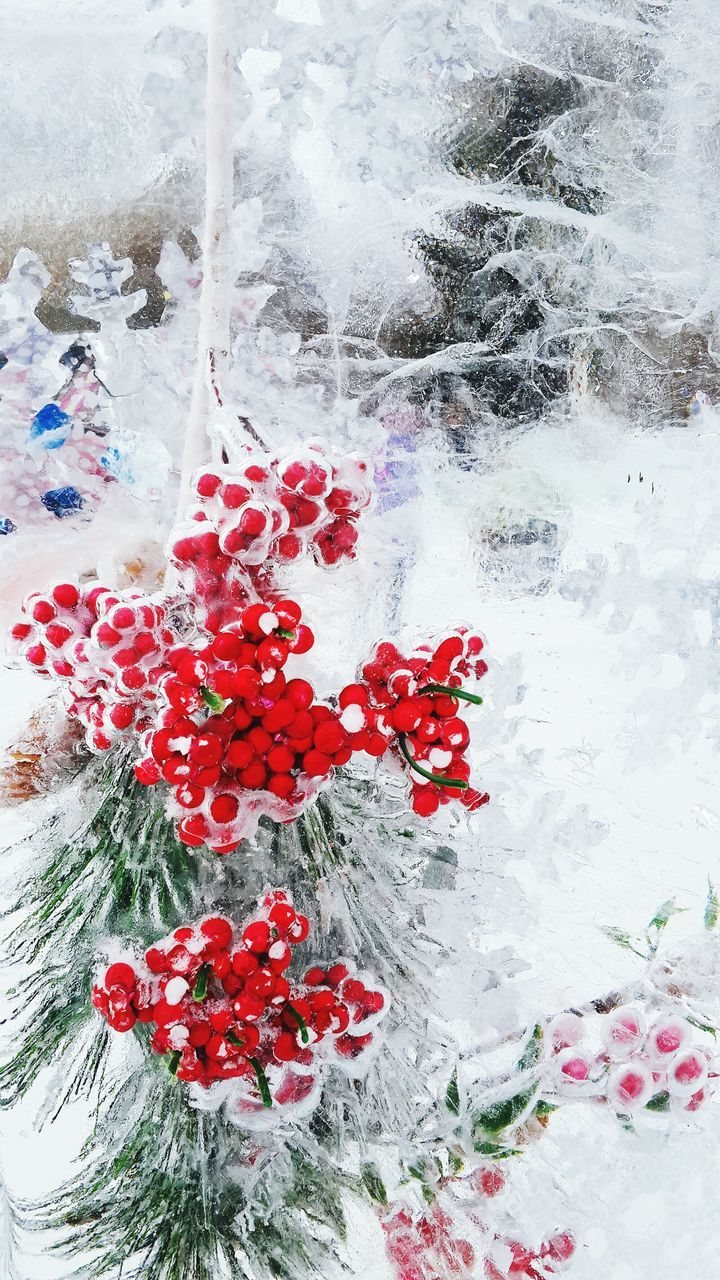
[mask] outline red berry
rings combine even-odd
[[[135,714],[135,709],[130,703],[119,703],[110,709],[109,717],[113,727],[121,731],[127,729],[133,722]]]
[[[136,1016],[132,1010],[129,1009],[125,1010],[120,1010],[109,1016],[108,1020],[111,1027],[115,1030],[122,1032],[126,1032],[132,1029],[137,1021]]]
[[[129,992],[134,989],[136,982],[136,974],[128,963],[118,962],[111,965],[107,970],[105,976],[105,983],[106,989],[116,985]]]
[[[151,759],[146,759],[135,764],[134,769],[134,773],[137,780],[143,785],[155,785],[160,779],[160,771],[155,761]]]
[[[341,691],[338,697],[339,706],[343,709],[350,705],[357,704],[363,707],[367,705],[369,696],[368,691],[364,685],[360,684],[350,684]]]
[[[236,1017],[241,1021],[255,1021],[261,1017],[265,1011],[265,1003],[261,1000],[243,993],[235,1001],[233,1006]]]
[[[232,661],[238,658],[243,648],[243,642],[241,637],[232,632],[226,631],[221,631],[214,638],[211,645],[212,652],[215,657],[222,661]]]
[[[391,714],[394,726],[398,732],[412,732],[420,723],[423,718],[422,710],[419,699],[407,698],[399,701],[393,709]]]
[[[296,785],[293,777],[288,774],[272,774],[269,778],[266,785],[267,790],[279,798],[284,799],[289,799],[295,790]]]
[[[58,606],[65,609],[73,609],[79,604],[80,596],[78,589],[74,584],[66,583],[62,583],[53,588],[51,594],[53,599]]]
[[[255,921],[246,928],[243,934],[243,943],[245,947],[253,953],[258,954],[266,952],[271,939],[271,933],[269,924],[265,921]]]
[[[192,817],[181,821],[178,826],[178,837],[184,843],[194,847],[202,846],[205,842],[208,832],[206,822],[202,815],[193,815]]]
[[[233,688],[235,695],[239,698],[253,698],[258,692],[262,686],[261,677],[259,671],[248,666],[240,667],[234,674],[233,679]]]
[[[68,640],[72,637],[73,633],[71,629],[63,623],[51,622],[45,629],[45,640],[54,648],[60,648]]]
[[[53,604],[48,600],[40,599],[33,605],[32,612],[32,616],[34,620],[42,624],[46,624],[51,621],[56,617],[56,610]]]
[[[348,976],[348,971],[347,966],[341,963],[336,963],[329,968],[325,976],[325,980],[328,986],[334,988]],[[306,974],[306,981],[310,981],[309,980]]]
[[[267,755],[267,763],[270,769],[276,774],[287,774],[292,769],[295,759],[295,754],[285,745],[280,744],[271,748]]]
[[[433,815],[439,807],[440,803],[440,798],[437,791],[429,786],[418,788],[413,790],[412,805],[413,809],[419,816],[428,817]]]
[[[279,560],[291,561],[297,558],[301,554],[303,547],[302,542],[298,536],[292,533],[287,533],[279,538],[276,545],[276,550]]]
[[[232,958],[232,967],[233,971],[238,977],[245,978],[252,973],[258,968],[258,962],[254,955],[248,950],[242,950],[235,953]]]
[[[328,719],[319,724],[314,732],[314,742],[319,751],[328,755],[333,755],[347,746],[348,736],[342,726],[335,719]]]
[[[224,751],[222,741],[215,734],[201,734],[194,738],[190,746],[189,753],[191,759],[201,766],[217,764],[223,759]]]
[[[256,726],[247,733],[247,740],[252,747],[254,752],[259,756],[263,755],[273,746],[273,740],[270,734],[262,726]]]
[[[364,1050],[372,1041],[373,1037],[371,1033],[360,1036],[355,1036],[345,1035],[339,1036],[335,1043],[339,1053],[345,1057],[354,1058],[360,1055]]]
[[[212,816],[215,821],[221,824],[227,824],[232,822],[236,818],[239,808],[238,800],[233,796],[227,793],[222,793],[213,800],[210,807],[210,811]]]
[[[167,958],[164,952],[157,948],[149,948],[145,954],[145,960],[148,967],[153,974],[160,974],[166,972],[168,968],[168,963]]]
[[[241,738],[235,738],[229,745],[224,762],[232,768],[241,770],[246,768],[250,764],[254,754],[253,749],[249,742]]]
[[[121,638],[121,634],[105,621],[99,623],[95,632],[96,642],[104,647],[113,647],[118,644]]]
[[[45,648],[40,644],[36,644],[31,646],[26,650],[25,655],[26,660],[32,665],[38,667],[43,667],[47,658],[47,654]]]
[[[297,918],[297,914],[294,908],[287,901],[279,901],[272,906],[269,913],[269,920],[282,932],[294,924]]]
[[[137,617],[134,609],[130,606],[122,605],[116,607],[112,612],[112,626],[119,630],[126,630],[137,626]]]
[[[301,608],[295,601],[288,599],[283,599],[274,603],[273,609],[277,616],[281,627],[287,630],[293,630],[301,619]]]
[[[310,650],[314,644],[314,635],[310,628],[301,623],[295,630],[294,638],[288,641],[289,648],[293,653],[302,655]]]
[[[194,654],[188,654],[181,658],[176,668],[178,679],[184,684],[197,688],[206,683],[208,676],[208,665]]]
[[[302,766],[305,772],[311,776],[324,777],[329,773],[333,763],[327,755],[316,749],[311,749],[305,753],[303,757]]]
[[[275,670],[283,666],[287,660],[288,654],[288,647],[282,640],[269,636],[257,646],[256,655],[257,661],[261,670]]]
[[[203,497],[212,497],[217,491],[221,484],[221,480],[219,476],[211,472],[207,472],[200,475],[196,482],[196,490],[199,495]]]
[[[318,966],[314,966],[306,972],[304,981],[309,985],[320,985],[324,983],[326,978],[325,970]]]
[[[205,797],[205,789],[190,782],[187,782],[176,788],[175,793],[175,797],[178,803],[184,808],[192,809],[197,808],[202,804]]]
[[[263,718],[262,724],[264,729],[270,734],[275,734],[291,725],[297,713],[291,702],[282,697],[271,707]]]
[[[217,947],[228,947],[232,941],[232,924],[221,915],[214,915],[208,920],[202,920],[200,927],[200,933]]]
[[[244,505],[251,497],[249,489],[241,485],[231,483],[223,485],[220,496],[222,502],[225,508],[230,509],[238,509]]]
[[[289,927],[287,934],[289,940],[295,945],[304,941],[309,936],[309,921],[305,915],[298,914],[295,923]]]
[[[293,1060],[297,1057],[298,1051],[298,1046],[295,1037],[289,1032],[282,1032],[276,1039],[273,1045],[273,1054],[277,1061],[282,1062],[288,1062]]]

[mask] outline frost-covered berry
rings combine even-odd
[[[639,1061],[622,1064],[611,1070],[607,1079],[606,1096],[609,1103],[618,1112],[622,1114],[640,1109],[646,1105],[655,1091],[655,1083],[652,1071],[645,1063]]]
[[[628,1006],[615,1009],[603,1018],[602,1037],[608,1052],[613,1059],[622,1059],[630,1057],[643,1043],[645,1032],[645,1019],[638,1009]]]

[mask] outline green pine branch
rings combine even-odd
[[[294,1280],[316,1274],[336,1253],[335,1241],[345,1239],[342,1194],[352,1183],[307,1132],[285,1129],[276,1136],[247,1134],[218,1113],[202,1112],[188,1105],[186,1092],[158,1063],[146,1062],[121,1084],[82,1154],[77,1173],[48,1200],[22,1207],[24,1227],[53,1234],[49,1252],[82,1261],[74,1274],[106,1280],[121,1273],[125,1280],[219,1280],[226,1276]]]
[[[9,1192],[1,1168],[0,1171],[0,1274],[4,1280],[21,1280],[18,1264],[19,1245],[18,1241],[16,1205],[13,1198]]]
[[[422,885],[434,853],[430,839],[416,832],[395,795],[351,774],[342,775],[295,824],[263,822],[255,840],[228,859],[182,847],[159,809],[162,796],[135,783],[126,759],[119,753],[102,773],[95,764],[87,770],[82,787],[93,803],[92,816],[64,839],[53,826],[45,860],[22,889],[23,908],[8,941],[20,975],[14,987],[14,1051],[0,1070],[0,1089],[5,1106],[20,1096],[53,1059],[62,1067],[62,1083],[51,1103],[56,1113],[73,1094],[89,1091],[103,1080],[111,1033],[89,1003],[104,934],[147,945],[170,928],[217,910],[240,922],[270,885],[285,886],[312,921],[311,939],[293,967],[298,978],[309,963],[345,956],[374,973],[393,995],[382,1035],[402,1025],[397,1043],[390,1035],[362,1081],[329,1070],[320,1106],[300,1125],[279,1113],[271,1130],[247,1135],[220,1113],[200,1111],[145,1043],[143,1061],[108,1101],[108,1083],[99,1088],[97,1128],[84,1150],[77,1173],[53,1196],[24,1210],[28,1225],[49,1231],[53,1249],[81,1262],[82,1277],[158,1280],[219,1280],[244,1276],[257,1280],[304,1280],[319,1272],[344,1238],[343,1194],[364,1192],[357,1171],[372,1145],[394,1143],[432,1096],[425,1066],[408,1046],[428,1042],[428,988],[439,952],[416,910],[414,889]]]
[[[119,751],[104,763],[89,762],[76,789],[68,790],[68,802],[91,812],[66,836],[63,821],[53,818],[39,834],[47,844],[42,854],[36,854],[37,837],[29,842],[31,859],[37,860],[19,889],[15,908],[4,913],[9,929],[4,946],[9,969],[16,976],[8,992],[10,1012],[5,1022],[11,1042],[0,1068],[0,1107],[9,1107],[28,1091],[41,1070],[62,1058],[63,1084],[59,1106],[72,1095],[91,1091],[104,1060],[108,1034],[93,1012],[90,996],[104,934],[150,941],[194,912],[198,861],[175,837],[173,827],[162,812],[160,797],[136,782],[126,756]]]

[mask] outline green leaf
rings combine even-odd
[[[305,1020],[297,1009],[292,1004],[287,1003],[284,1008],[294,1019],[298,1026],[302,1043],[306,1045],[309,1041],[309,1032]]]
[[[457,1069],[455,1069],[448,1084],[445,1095],[445,1105],[450,1112],[455,1115],[459,1115],[460,1109],[460,1101],[457,1077]]]
[[[675,906],[674,898],[663,903],[649,923],[648,929],[655,927],[659,933],[665,928],[671,917],[686,910]]]
[[[464,1171],[464,1161],[459,1155],[452,1151],[448,1151],[448,1164],[452,1171],[456,1176]]]
[[[383,1207],[387,1207],[388,1203],[388,1198],[386,1189],[377,1167],[372,1163],[365,1163],[361,1169],[361,1177],[362,1183],[372,1200]]]
[[[670,1094],[666,1091],[662,1091],[653,1096],[646,1105],[644,1109],[654,1112],[668,1112],[670,1105]]]
[[[547,1116],[558,1110],[558,1106],[550,1103],[541,1099],[536,1104],[533,1113],[536,1116]]]
[[[199,971],[193,991],[193,999],[198,1002],[202,1002],[206,998],[208,990],[208,985],[211,969],[211,965],[203,965]]]
[[[530,1088],[475,1114],[473,1118],[473,1137],[477,1131],[487,1134],[497,1134],[514,1125],[526,1109],[539,1089],[539,1084],[535,1084]]]
[[[720,916],[720,902],[715,889],[711,881],[708,876],[708,893],[704,915],[704,925],[707,930],[711,930],[716,927]]]
[[[599,926],[600,932],[604,934],[608,939],[625,949],[630,951],[644,959],[648,959],[647,954],[641,951],[634,945],[634,941],[630,935],[616,927],[612,926]]]
[[[522,1154],[521,1150],[502,1146],[498,1144],[486,1141],[482,1141],[474,1143],[474,1150],[479,1154],[497,1159],[502,1159]]]
[[[255,1073],[257,1086],[262,1100],[263,1107],[268,1108],[272,1107],[272,1098],[267,1077],[262,1066],[257,1058],[253,1057],[249,1057],[248,1059]]]
[[[718,1029],[711,1024],[703,1022],[688,1015],[685,1015],[687,1021],[692,1025],[699,1029],[716,1037],[718,1033]]]
[[[214,714],[221,714],[229,704],[229,700],[224,699],[220,694],[203,685],[199,689],[200,695],[207,706]]]
[[[539,1063],[542,1057],[544,1035],[542,1025],[536,1024],[530,1037],[517,1064],[518,1070],[523,1071],[528,1071]]]

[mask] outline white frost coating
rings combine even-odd
[[[186,980],[181,977],[177,976],[170,979],[165,988],[164,997],[168,1004],[173,1005],[179,1004],[189,989],[189,985]]]
[[[258,622],[259,627],[267,636],[278,627],[279,623],[277,616],[271,612],[263,613]]]
[[[288,22],[272,4],[242,18],[242,37],[257,46],[251,111],[238,122],[249,213],[234,262],[257,276],[232,291],[240,328],[233,396],[293,442],[326,421],[339,436],[386,450],[390,427],[358,414],[358,398],[376,390],[414,394],[425,369],[437,384],[472,365],[484,340],[453,341],[436,355],[410,362],[390,354],[382,325],[407,308],[423,313],[433,294],[412,243],[413,231],[443,233],[437,211],[475,201],[485,212],[512,209],[511,233],[488,246],[477,287],[502,268],[544,312],[546,327],[527,340],[534,355],[565,334],[572,348],[574,410],[550,412],[541,423],[498,421],[468,390],[396,425],[390,460],[406,472],[387,481],[390,497],[412,495],[376,517],[367,560],[320,588],[309,570],[320,692],[342,679],[391,612],[414,631],[460,617],[480,623],[489,638],[494,670],[473,753],[493,801],[466,829],[443,815],[438,827],[459,861],[431,871],[456,878],[451,910],[428,883],[424,913],[448,945],[468,936],[466,960],[483,961],[483,981],[469,984],[465,967],[447,961],[438,972],[449,1018],[467,1044],[634,978],[640,962],[599,935],[598,923],[638,930],[673,891],[690,910],[672,923],[679,960],[657,963],[656,983],[689,991],[699,1013],[718,1022],[720,962],[716,935],[701,934],[683,955],[684,934],[696,931],[717,856],[718,676],[717,609],[720,424],[717,408],[718,221],[714,130],[720,93],[717,14],[710,0],[505,4],[476,0],[466,4],[321,3],[322,27]],[[516,1202],[536,1236],[567,1213],[586,1241],[570,1273],[574,1277],[714,1275],[718,1259],[712,1193],[718,1174],[718,1122],[713,1110],[665,1143],[652,1130],[637,1139],[585,1112],[583,1103],[551,1119],[549,1137],[525,1148]],[[574,173],[602,194],[599,213],[494,178],[476,182],[449,169],[442,121],[463,115],[474,78],[494,78],[490,98],[506,99],[512,70],[522,65],[579,74],[582,98],[565,116],[538,124],[536,151],[557,155],[556,186]],[[159,272],[179,310],[158,331],[141,334],[147,383],[115,404],[128,429],[171,434],[186,393],[198,266],[167,251]],[[51,1136],[26,1135],[28,1116],[3,1117],[3,1139],[18,1192],[33,1195]],[[276,323],[278,245],[302,263],[290,287],[309,293],[320,314],[310,339],[294,323]],[[361,1273],[388,1280],[365,1219],[351,1240]],[[51,571],[76,572],[88,551],[60,525]],[[109,562],[127,538],[123,507],[94,541]],[[79,58],[73,73],[81,85],[92,60]],[[63,1160],[76,1136],[59,1129]],[[327,884],[327,917],[335,905],[335,889]]]
[[[208,455],[208,433],[213,417],[223,405],[223,383],[226,373],[230,340],[232,175],[233,165],[232,33],[233,29],[233,0],[208,0],[207,13],[208,28],[206,126],[206,182],[203,242],[203,264],[197,358],[190,413],[183,453],[178,510],[182,510],[187,500],[191,475]]]
[[[340,716],[340,722],[345,730],[350,733],[356,733],[362,730],[365,724],[365,716],[362,707],[358,704],[349,704],[342,712]]]

